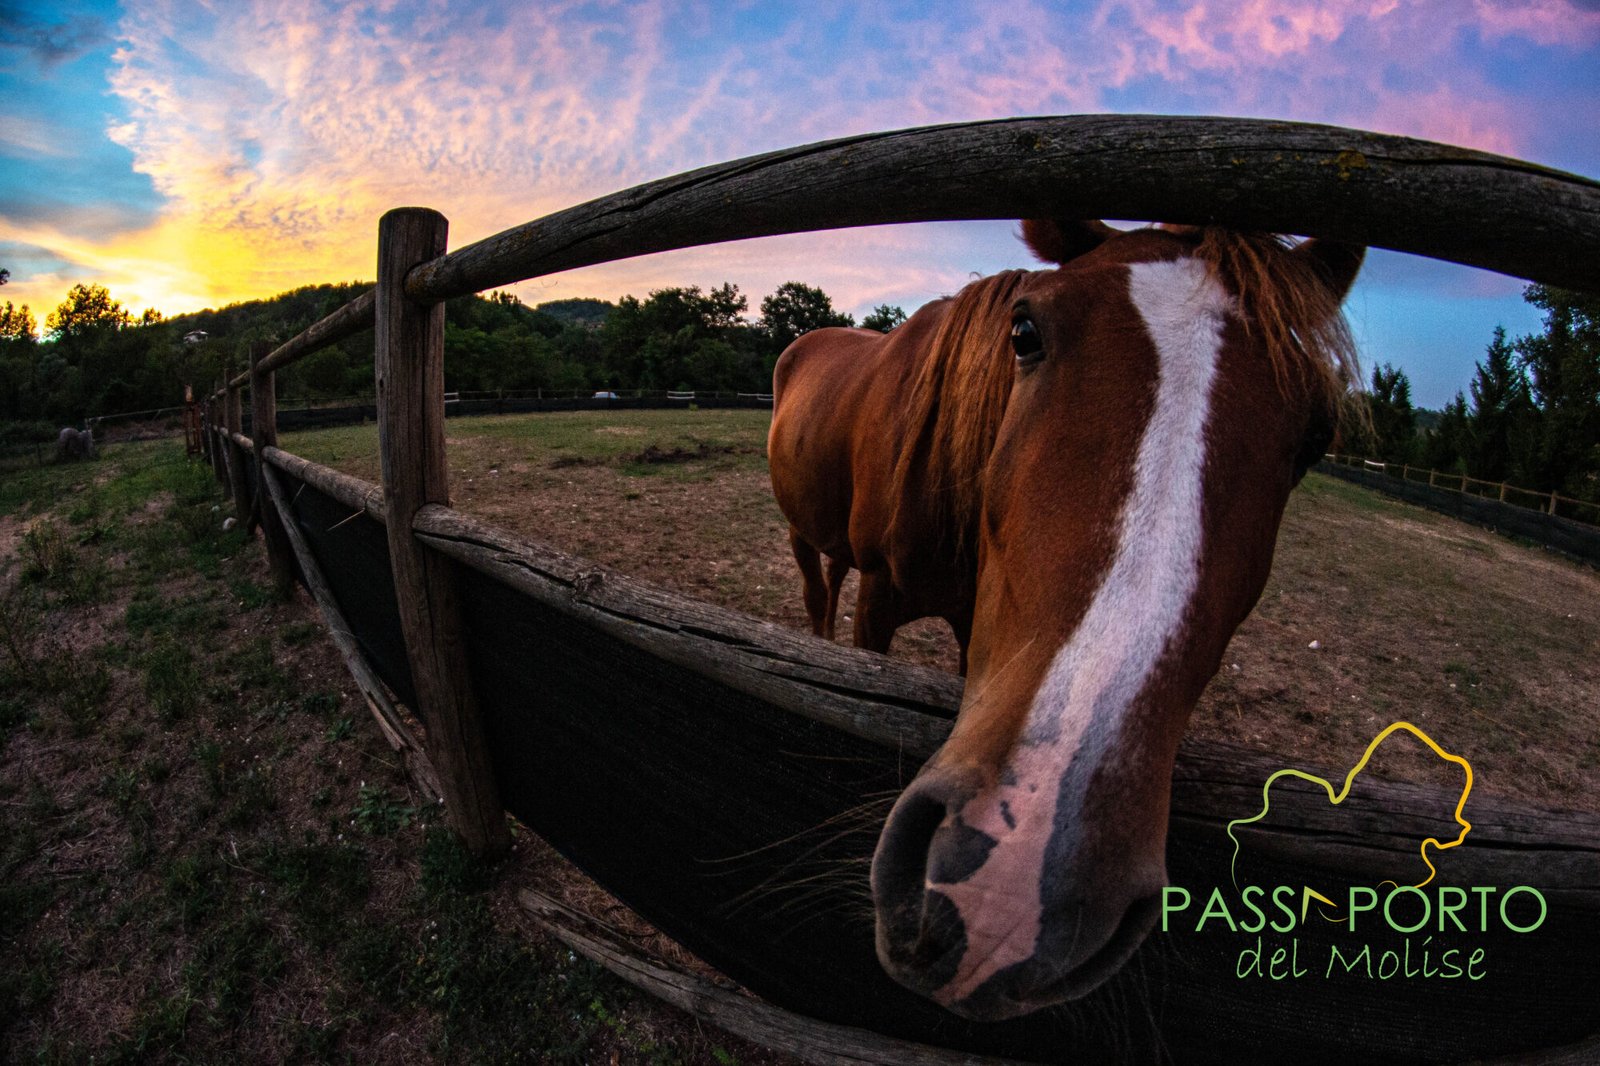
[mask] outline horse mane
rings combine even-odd
[[[910,444],[899,456],[890,490],[899,507],[917,489],[930,496],[944,528],[953,531],[955,550],[963,552],[979,518],[987,464],[1010,394],[1014,372],[1009,333],[1015,293],[1030,271],[1013,269],[973,281],[949,299],[949,307],[912,382],[904,411]],[[1355,345],[1336,294],[1307,257],[1294,254],[1294,246],[1283,236],[1222,227],[1164,227],[1193,243],[1192,253],[1237,301],[1238,315],[1248,336],[1258,338],[1268,357],[1279,391],[1286,398],[1304,398],[1323,408],[1331,425],[1350,415],[1361,418],[1366,407],[1354,402],[1361,380]],[[930,479],[918,487],[913,481],[917,475]]]
[[[911,384],[905,408],[910,445],[901,454],[894,473],[891,498],[899,503],[909,499],[916,472],[931,479],[919,488],[931,498],[938,513],[949,521],[940,527],[954,530],[954,549],[961,552],[978,513],[983,487],[983,474],[1008,401],[1014,373],[1010,339],[1011,313],[1017,289],[1031,271],[1009,270],[971,282],[950,299],[947,311]]]

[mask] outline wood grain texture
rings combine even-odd
[[[263,448],[263,454],[268,462],[356,510],[362,511],[381,523],[387,524],[387,511],[382,487],[273,447]]]
[[[257,342],[250,347],[251,372],[249,378],[252,407],[252,452],[258,487],[266,484],[263,451],[277,444],[275,382],[273,373],[262,368],[262,362],[268,352],[265,343]],[[263,490],[256,493],[255,505],[259,516],[274,592],[280,600],[287,600],[292,593],[294,581],[294,564],[293,551],[284,528],[282,516],[271,494]]]
[[[555,272],[653,252],[777,234],[886,223],[1038,217],[1147,219],[1319,236],[1423,255],[1580,290],[1600,292],[1600,182],[1513,159],[1436,143],[1324,125],[1232,118],[1096,115],[998,120],[867,134],[767,153],[654,181],[517,226],[417,267],[405,285],[414,300],[433,302]]]
[[[444,251],[448,226],[443,216],[427,209],[403,208],[387,212],[380,221],[375,316],[375,372],[379,414],[380,451],[391,562],[402,627],[429,753],[445,793],[447,819],[473,853],[494,856],[509,851],[510,840],[482,733],[463,640],[458,592],[450,560],[421,546],[411,532],[413,515],[424,505],[449,501],[443,420],[443,306],[424,307],[405,296],[402,282],[411,267]]]
[[[419,539],[435,550],[554,607],[577,623],[614,635],[646,654],[684,665],[792,713],[812,717],[851,734],[924,760],[941,744],[960,699],[961,679],[932,669],[897,662],[883,655],[851,649],[640,582],[498,529],[444,506],[419,509],[413,525]]]

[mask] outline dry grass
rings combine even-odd
[[[1195,736],[1227,740],[1332,769],[1348,767],[1384,724],[1406,718],[1473,762],[1481,791],[1561,807],[1600,810],[1600,574],[1555,555],[1314,474],[1292,496],[1279,539],[1274,571],[1256,610],[1238,632],[1190,723]],[[764,463],[766,413],[643,411],[555,414],[448,422],[455,506],[519,533],[684,593],[796,627],[807,625],[781,516],[772,500]],[[376,477],[376,438],[369,426],[299,435],[287,447],[360,476]],[[1398,736],[1373,764],[1379,775],[1451,784],[1453,770]],[[900,631],[894,654],[953,670],[955,647],[942,622],[929,620]],[[639,460],[651,447],[682,461],[652,464]],[[853,578],[841,611],[852,613]]]

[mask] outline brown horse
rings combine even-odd
[[[947,618],[961,644],[968,683],[951,736],[897,801],[878,842],[871,873],[880,961],[897,980],[967,1017],[997,1020],[1085,994],[1123,965],[1152,926],[1163,886],[1171,770],[1189,713],[1265,583],[1287,494],[1327,446],[1356,370],[1339,305],[1359,269],[1364,249],[1213,228],[1165,227],[1122,233],[1098,223],[1028,221],[1022,231],[1033,252],[1059,269],[999,273],[926,307],[889,334],[833,328],[802,336],[778,361],[769,453],[775,495],[788,520],[815,631],[831,636],[841,580],[852,566],[861,572],[854,642],[883,652],[898,626],[925,615]]]

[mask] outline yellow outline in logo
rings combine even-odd
[[[1343,802],[1349,793],[1355,778],[1365,767],[1379,745],[1394,732],[1401,729],[1407,730],[1428,746],[1440,758],[1461,765],[1466,772],[1466,782],[1455,808],[1454,819],[1462,828],[1458,836],[1447,844],[1432,837],[1425,839],[1420,846],[1421,858],[1431,871],[1429,877],[1411,887],[1422,887],[1433,880],[1438,872],[1427,856],[1427,845],[1432,844],[1440,851],[1460,845],[1473,827],[1461,814],[1473,785],[1473,770],[1465,758],[1447,752],[1422,730],[1409,722],[1397,721],[1388,726],[1372,740],[1361,758],[1345,777],[1343,788],[1336,794],[1330,781],[1292,768],[1278,771],[1269,776],[1262,789],[1263,806],[1260,812],[1252,817],[1233,820],[1227,824],[1226,831],[1235,846],[1230,872],[1237,888],[1236,866],[1242,844],[1234,833],[1234,827],[1259,821],[1267,815],[1270,805],[1270,788],[1275,781],[1284,776],[1292,776],[1322,786],[1335,806]]]

